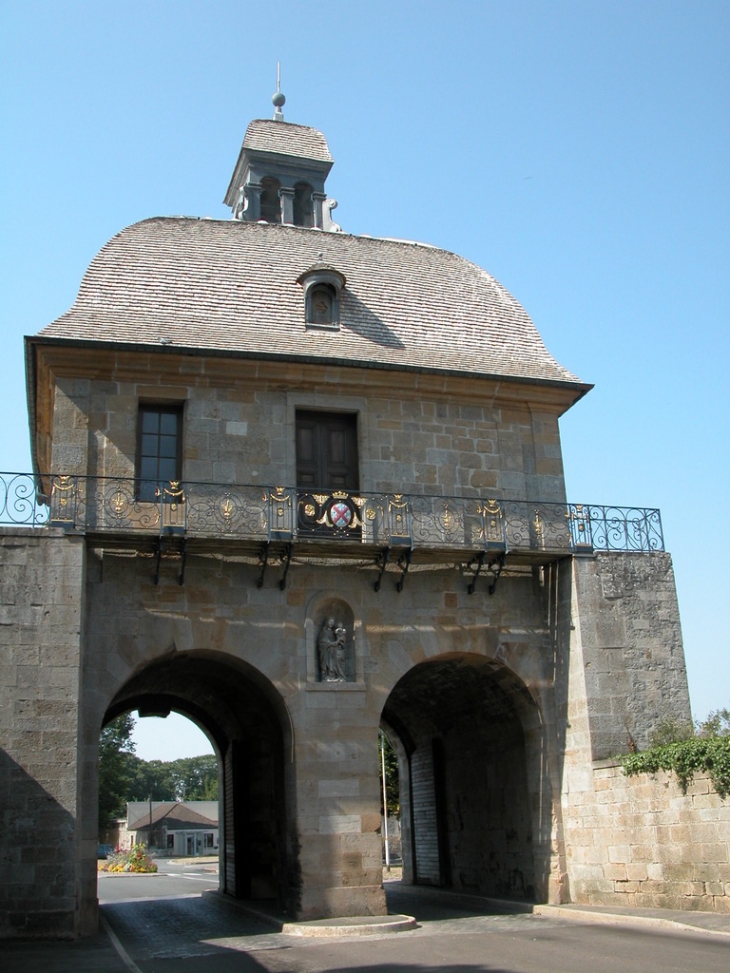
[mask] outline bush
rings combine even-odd
[[[646,751],[629,754],[619,759],[624,772],[629,776],[645,773],[654,775],[660,770],[675,773],[683,793],[697,773],[707,773],[719,797],[725,799],[730,793],[730,711],[726,708],[712,713],[703,721],[697,724],[690,724],[666,721],[659,726],[651,738],[652,746]]]

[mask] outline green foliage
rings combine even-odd
[[[712,713],[703,721],[695,725],[665,720],[652,736],[652,745],[649,750],[622,757],[620,762],[625,773],[630,776],[642,773],[656,774],[661,769],[675,774],[684,793],[697,773],[704,773],[709,776],[718,795],[725,799],[730,793],[730,711],[726,708]]]
[[[115,819],[124,814],[128,791],[131,780],[128,758],[133,757],[134,745],[131,736],[135,723],[131,714],[125,714],[108,723],[101,731],[99,749],[99,829],[105,830],[113,825]]]
[[[670,744],[693,739],[695,735],[695,729],[694,724],[690,721],[684,722],[673,720],[666,720],[661,722],[655,730],[650,734],[650,745],[652,748],[664,746]]]
[[[385,746],[385,770],[387,803],[389,816],[399,817],[400,813],[399,796],[400,798],[398,763],[397,755],[386,736],[384,736]],[[381,769],[380,774],[381,802],[381,814],[383,810],[382,803],[382,763],[379,743],[379,751],[378,756]]]
[[[112,827],[116,819],[125,815],[127,801],[139,801],[218,800],[218,768],[216,756],[211,754],[165,762],[160,760],[144,761],[134,754],[135,745],[131,737],[136,722],[129,712],[113,720],[101,730],[99,749],[99,830],[104,831]]]
[[[131,780],[127,800],[136,801],[151,799],[157,801],[194,800],[218,800],[218,769],[216,756],[211,754],[188,758],[182,758],[169,762],[159,760],[145,761],[135,756],[130,756],[130,770]]]
[[[721,737],[730,736],[730,709],[725,708],[711,712],[705,720],[698,724],[698,735],[704,737],[720,736]]]

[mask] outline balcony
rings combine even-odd
[[[164,482],[143,491],[133,478],[50,475],[37,480],[30,474],[0,474],[0,526],[54,527],[85,535],[96,547],[154,551],[160,554],[189,551],[248,554],[256,557],[263,566],[279,561],[287,569],[293,555],[311,559],[372,561],[380,566],[380,577],[389,563],[398,562],[404,576],[412,564],[470,564],[478,577],[483,565],[497,575],[507,561],[513,565],[545,564],[565,556],[603,551],[647,553],[664,550],[660,512],[655,509],[473,497],[454,497],[335,491],[299,491],[295,488],[201,483]]]

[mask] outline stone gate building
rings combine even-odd
[[[183,713],[205,729],[217,749],[221,783],[221,889],[236,897],[273,898],[299,918],[384,913],[377,739],[383,727],[400,756],[404,880],[540,901],[597,901],[615,894],[609,849],[585,856],[586,807],[599,802],[600,761],[646,739],[661,718],[690,716],[674,579],[657,511],[577,505],[565,497],[558,419],[590,389],[550,356],[526,311],[489,274],[460,257],[428,245],[347,234],[333,223],[324,184],[333,160],[321,132],[277,119],[251,122],[226,197],[233,219],[154,218],[122,230],[93,258],[72,309],[26,342],[33,475],[4,482],[0,713],[3,903],[0,934],[84,934],[96,929],[97,764],[100,728],[122,712]]]

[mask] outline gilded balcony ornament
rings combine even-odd
[[[74,489],[74,485],[73,478],[69,475],[60,475],[55,477],[52,487],[52,495],[57,498],[58,505],[62,507],[66,506],[69,500],[70,495]]]
[[[542,547],[544,547],[544,531],[540,516],[539,509],[535,507],[533,525],[538,544]]]
[[[301,538],[361,541],[365,545],[408,544],[412,550],[459,546],[467,550],[496,548],[530,552],[583,553],[587,550],[649,552],[665,550],[660,513],[656,509],[596,505],[383,493],[354,495],[342,490],[314,494],[290,488],[252,485],[232,488],[230,484],[194,484],[183,487],[181,480],[158,484],[121,477],[89,477],[63,474],[52,474],[46,495],[39,492],[38,478],[30,474],[0,474],[0,525],[67,526],[71,523],[88,532],[163,531],[198,537],[239,537],[247,540]]]
[[[443,510],[440,518],[442,526],[447,533],[451,533],[454,527],[454,517],[452,512],[445,502],[443,505]]]
[[[172,480],[169,486],[164,488],[164,496],[172,498],[172,509],[175,509],[177,502],[183,503],[185,499],[184,489],[180,481]]]
[[[389,511],[398,511],[396,517],[397,521],[402,519],[402,512],[407,510],[408,503],[403,494],[394,494],[388,498],[388,507]]]
[[[121,517],[128,503],[128,500],[120,489],[118,489],[111,498],[110,501],[110,506],[114,514],[117,518]]]
[[[349,529],[353,530],[361,527],[361,522],[355,509],[348,503],[344,501],[337,501],[329,506],[328,514],[330,521],[334,527],[341,529]]]

